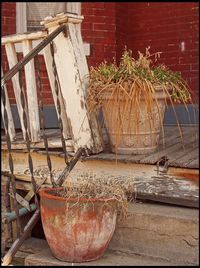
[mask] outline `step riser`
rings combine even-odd
[[[115,250],[127,251],[140,254],[162,258],[179,263],[194,264],[198,264],[198,242],[199,232],[198,223],[196,220],[188,219],[183,219],[158,215],[129,214],[127,219],[122,221],[118,221],[114,235],[110,243],[109,248]]]

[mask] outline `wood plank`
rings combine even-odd
[[[44,49],[44,57],[47,71],[51,87],[51,89],[55,105],[58,118],[59,118],[58,110],[57,105],[57,96],[55,90],[55,80],[53,68],[52,63],[52,57],[50,49],[50,45],[47,45]],[[65,105],[64,103],[62,94],[60,88],[57,90],[59,91],[59,95],[58,97],[60,102],[61,116],[63,124],[63,130],[64,138],[67,139],[71,138],[71,134],[69,125],[67,117]]]
[[[182,127],[181,132],[180,134],[180,132],[177,126],[176,127],[172,126],[174,127],[164,127],[164,138],[166,147],[168,147],[168,145],[172,145],[171,144],[175,139],[178,142],[182,142],[182,141],[181,135],[182,133],[183,138],[183,142],[188,136],[188,134],[190,134],[194,132],[194,128],[189,128],[191,127],[185,128],[187,127]],[[159,136],[161,136],[159,140],[159,144],[162,145],[162,135]]]
[[[88,82],[89,76],[88,78],[89,72],[89,71],[88,67],[84,50],[83,42],[81,34],[81,24],[79,23],[76,24],[72,23],[68,23],[67,25],[74,49],[75,56],[78,64],[79,73],[80,73],[81,80],[84,86],[84,91],[86,90],[86,86]]]
[[[180,205],[199,208],[199,192],[198,185],[191,181],[174,177],[168,176],[152,176],[149,178],[134,178],[134,181],[136,189],[136,198],[149,200]]]
[[[188,167],[189,163],[199,158],[198,156],[199,150],[198,148],[194,149],[189,148],[191,149],[187,151],[182,154],[181,153],[175,156],[173,162],[172,160],[171,165],[176,166]]]
[[[89,71],[88,67],[84,50],[83,42],[81,34],[81,24],[79,23],[68,23],[67,25],[69,32],[70,37],[73,45],[75,58],[76,60],[80,76],[81,83],[83,91],[84,96],[86,96],[87,89],[89,81]],[[103,144],[102,131],[100,128],[96,114],[92,111],[87,111],[90,127],[94,141],[97,153],[103,150]]]
[[[178,144],[176,139],[170,142],[172,143],[166,147],[166,149],[157,148],[157,152],[151,154],[146,157],[142,158],[140,161],[140,163],[145,163],[154,164],[163,156],[169,156],[173,158],[173,154],[178,151],[180,152],[183,150],[183,146],[182,142],[178,142]],[[196,137],[192,136],[192,138],[190,132],[188,132],[184,139],[184,145],[185,147],[189,147],[194,146]]]
[[[7,91],[7,89],[6,85],[4,85],[5,99],[5,107],[7,112],[8,120],[8,130],[11,142],[15,139],[16,134],[14,124],[13,118],[10,105],[9,99]],[[5,127],[4,114],[4,106],[2,98],[1,99],[1,108],[2,116],[4,124],[4,128]],[[3,69],[1,65],[1,76],[3,76]]]
[[[140,161],[144,156],[142,155],[126,155],[110,153],[99,153],[101,154],[92,155],[88,158],[91,160],[106,160],[118,162],[129,163],[139,163]]]
[[[19,73],[15,73],[17,74],[12,77],[12,82],[15,96],[20,122],[23,134],[24,140],[26,136],[23,118],[23,108],[22,106],[20,94],[21,90],[24,91],[23,87],[22,90],[20,87],[19,77]],[[18,63],[17,55],[16,52],[14,44],[10,43],[7,43],[5,46],[6,53],[8,61],[9,67],[10,69]],[[26,100],[25,101],[25,107],[26,113],[28,110]],[[29,118],[28,120],[28,125],[29,123]],[[25,97],[25,92],[24,95]]]
[[[67,22],[74,23],[78,23],[83,22],[81,21],[85,18],[83,16],[69,13],[65,14],[67,13],[60,13],[58,14],[54,17],[49,16],[49,17],[44,18],[44,21],[40,22],[40,24],[45,26],[50,27],[57,26],[58,21],[59,19],[59,23],[62,24]]]
[[[55,53],[55,60],[60,83],[63,97],[66,103],[66,114],[68,115],[70,127],[72,129],[74,145],[76,150],[81,147],[86,147],[94,152],[98,152],[98,148],[96,149],[90,126],[87,110],[85,106],[85,102],[83,89],[79,71],[75,56],[72,42],[70,36],[64,36],[64,33],[60,33],[54,40],[54,44],[56,48]],[[46,25],[50,34],[58,27],[60,22],[58,18],[57,22],[54,21],[53,26],[50,26],[51,23],[47,23]]]
[[[193,168],[197,168],[195,169],[199,168],[199,156],[198,159],[195,159],[188,163],[187,167],[192,169]]]
[[[38,102],[36,84],[35,69],[34,64],[34,60],[30,60],[24,67],[25,71],[26,85],[27,94],[28,110],[30,125],[30,129],[31,139],[34,143],[40,141],[40,128],[39,113]],[[22,43],[23,48],[23,52],[24,58],[32,49],[32,41],[26,40],[25,39]]]
[[[20,170],[19,167],[15,173],[16,179],[16,188],[21,190],[28,191],[32,190],[31,175],[28,167],[24,170]],[[34,177],[36,181],[37,185],[41,185],[45,183],[50,185],[51,183],[49,177],[49,173],[47,172],[47,168],[43,168],[42,172],[41,169],[41,168],[36,167],[37,171],[34,172]],[[9,171],[4,170],[3,172],[2,170],[2,181],[5,182],[4,176],[6,178],[7,178],[11,176]]]
[[[16,180],[16,189],[26,191],[30,191],[32,188],[32,186],[30,182],[28,182]]]
[[[165,175],[157,175],[156,169],[156,165],[150,165],[115,162],[115,160],[111,161],[102,160],[104,161],[95,160],[90,158],[78,162],[77,165],[71,174],[71,178],[75,179],[85,172],[90,172],[97,178],[119,178],[123,181],[132,179],[136,190],[136,198],[181,205],[192,207],[197,207],[199,196],[198,174],[198,170],[193,170],[182,168],[169,167],[168,173]],[[34,166],[34,176],[38,184],[42,178],[47,178],[45,184],[50,184],[49,173],[46,163],[46,157],[35,152],[32,154]],[[15,153],[13,156],[17,181],[24,181],[24,183],[31,180],[30,172],[29,170],[27,161],[22,153]],[[52,168],[55,179],[59,176],[65,166],[63,159],[52,155]],[[2,170],[6,171],[6,168],[9,172],[8,164],[4,159]],[[3,159],[7,156],[6,151]]]
[[[189,207],[194,207],[199,208],[199,194],[198,183],[191,180],[178,178],[179,177],[164,175],[166,176],[160,176],[142,177],[133,177],[134,182],[134,186],[136,190],[134,194],[136,200],[140,199],[145,200],[157,201],[163,203],[174,204]],[[127,176],[121,176],[122,181],[127,180]],[[20,183],[21,182],[17,181],[17,188],[19,187]],[[50,183],[46,184],[48,181],[48,179],[44,186],[46,186]],[[26,181],[20,184],[27,184]],[[31,188],[31,183],[30,186]]]
[[[29,211],[30,211],[30,209],[29,202],[27,200],[17,193],[16,194],[16,199],[18,203],[24,207]],[[12,197],[14,198],[13,195]]]
[[[21,34],[17,34],[5,36],[1,38],[1,44],[4,45],[11,43],[16,43],[21,42],[25,40],[33,40],[42,39],[46,37],[47,36],[47,32],[45,31],[37,31],[39,32],[25,33]]]
[[[35,194],[33,189],[31,189],[26,195],[24,198],[27,202],[31,202],[30,201],[33,197]],[[36,186],[37,184],[37,189],[38,189],[46,182],[47,178],[45,177],[43,178],[38,182],[37,182]]]
[[[46,137],[47,135],[48,141],[48,145],[49,149],[54,148],[62,148],[62,144],[61,139],[60,129],[46,129],[45,132]],[[19,133],[16,133],[16,138],[14,142],[12,144],[12,149],[15,150],[27,150],[27,147],[25,142],[23,139],[22,133],[21,132],[17,132]],[[73,141],[70,139],[69,139],[65,141],[67,151],[70,153],[74,152]],[[44,143],[45,142],[41,141],[36,143],[31,142],[31,149],[41,149],[45,148]],[[2,140],[2,149],[4,150],[8,149],[7,148],[6,138],[4,134],[1,138]]]
[[[48,141],[48,148],[62,148],[62,143],[60,138],[49,138]],[[22,141],[14,141],[12,144],[12,149],[15,150],[26,150],[27,148],[27,146],[25,142],[21,140]],[[31,143],[31,149],[40,149],[45,148],[43,140],[39,142]],[[66,144],[66,148],[68,152],[72,152],[74,151],[74,147],[72,143],[72,140],[68,140],[64,143]],[[7,145],[5,141],[2,141],[2,149],[5,150],[7,149]]]
[[[198,185],[192,184],[193,182],[189,180],[175,177],[166,177],[160,178],[156,177],[147,178],[139,177],[134,177],[134,183],[136,191],[133,195],[136,200],[148,200],[160,202],[165,203],[198,208],[199,206],[199,190]],[[19,189],[20,182],[16,182],[17,189]],[[45,183],[44,187],[51,185]],[[20,184],[23,185],[27,183],[25,182]],[[124,177],[124,180],[128,179]],[[178,185],[177,181],[180,181]],[[31,185],[29,189],[31,189]]]

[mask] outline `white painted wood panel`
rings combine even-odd
[[[19,79],[19,73],[16,73],[12,78],[13,89],[14,91],[16,101],[19,117],[22,130],[24,139],[25,139],[25,130],[23,120],[23,111],[20,94],[21,94],[21,91]],[[18,63],[17,55],[16,52],[15,47],[13,43],[7,43],[5,46],[6,53],[8,61],[9,67],[10,69]],[[27,105],[25,100],[25,105],[27,111]],[[22,87],[22,91],[24,92],[24,90]]]
[[[40,128],[39,115],[38,102],[36,86],[36,80],[35,73],[34,60],[30,60],[24,67],[25,71],[26,85],[27,94],[28,110],[30,125],[31,141],[36,142],[40,141]],[[26,56],[32,49],[32,41],[28,40],[24,40],[22,43],[23,47],[23,55]]]
[[[68,28],[69,36],[73,45],[74,53],[78,68],[80,76],[81,83],[84,95],[85,97],[87,89],[89,80],[89,71],[85,54],[84,49],[83,42],[81,34],[81,23],[72,23],[68,22],[67,26]],[[89,111],[87,110],[91,130],[93,138],[94,139],[96,148],[100,151],[102,151],[103,147],[102,148],[103,141],[100,127],[98,123],[97,118],[94,112],[93,111]]]
[[[55,90],[55,84],[54,86],[55,79],[53,70],[52,61],[53,61],[50,49],[50,45],[49,45],[43,50],[45,62],[49,79],[52,92],[55,105],[57,113],[58,119],[59,117],[57,106],[57,96]],[[61,116],[63,124],[63,130],[64,138],[67,139],[71,138],[70,127],[69,129],[68,121],[66,113],[65,105],[63,99],[62,94],[59,87],[59,98],[61,110]]]
[[[69,35],[66,34],[69,32],[66,26],[66,28],[66,33],[60,33],[54,40],[55,56],[55,60],[58,74],[61,86],[63,97],[66,103],[66,112],[68,116],[70,127],[72,130],[75,149],[77,149],[80,147],[86,147],[94,152],[99,151],[99,148],[95,148],[95,142],[93,138],[90,124],[85,103],[84,92],[84,88],[81,81],[79,69],[77,60],[75,54],[74,49],[74,45]],[[48,29],[49,33],[53,32],[59,25],[59,17],[57,17],[57,20],[53,19],[53,24],[50,20],[44,24]],[[62,14],[62,23],[65,19]]]

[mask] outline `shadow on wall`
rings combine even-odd
[[[190,125],[199,124],[199,105],[197,104],[194,106],[189,104],[190,105],[187,105],[188,112],[186,109],[183,105],[176,105],[175,110],[176,110],[176,114],[180,125]],[[46,128],[57,128],[59,127],[58,122],[56,111],[54,106],[45,106],[44,109],[45,118]],[[167,109],[166,110],[164,118],[164,125],[177,125],[176,117],[175,117],[173,108],[169,105]],[[14,120],[15,128],[17,129],[21,128],[20,124],[19,117],[16,105],[12,105],[12,112]],[[100,114],[99,119],[101,123],[102,121],[102,114]],[[1,123],[1,128],[4,128],[3,124],[3,120],[1,120],[2,124]]]
[[[187,109],[183,106],[185,105],[176,105],[175,109],[179,124],[183,125],[185,124],[189,125],[192,124],[199,124],[199,105],[194,105],[194,106],[190,104],[188,106],[187,104]],[[174,111],[171,105],[166,109],[166,110],[164,118],[164,125],[177,125],[176,117],[175,116]]]

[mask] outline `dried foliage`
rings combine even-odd
[[[102,202],[103,205],[107,205],[109,206],[113,204],[118,211],[120,216],[126,216],[127,211],[128,207],[128,202],[134,201],[134,196],[135,192],[133,179],[125,179],[114,177],[98,177],[94,174],[89,172],[82,172],[76,179],[72,178],[68,178],[64,186],[62,191],[59,190],[55,195],[66,198],[66,202],[73,200],[77,200],[74,202],[72,202],[71,206],[81,206],[89,204],[90,205],[98,200]]]
[[[164,145],[163,114],[157,99],[156,93],[158,89],[162,91],[164,95],[166,108],[169,102],[172,106],[179,130],[181,134],[181,130],[175,110],[174,105],[176,103],[183,103],[188,112],[187,103],[192,102],[189,88],[186,83],[182,78],[180,73],[172,71],[162,64],[156,64],[157,60],[160,58],[161,52],[150,54],[148,46],[145,54],[139,52],[139,56],[137,60],[132,57],[132,51],[125,49],[122,55],[119,65],[115,62],[111,63],[103,62],[97,67],[92,67],[90,71],[90,79],[86,97],[88,109],[89,112],[94,112],[99,113],[99,109],[103,109],[104,113],[112,113],[112,107],[117,107],[113,113],[113,118],[110,114],[113,132],[116,133],[116,141],[119,141],[123,125],[128,113],[134,114],[137,121],[133,126],[128,126],[134,128],[131,132],[138,133],[138,128],[140,121],[141,108],[141,101],[145,102],[146,113],[149,119],[150,130],[153,130],[155,124],[155,105],[156,107],[156,112],[159,117],[159,122],[162,133]],[[121,103],[122,99],[125,104],[123,109]],[[126,132],[130,132],[127,128]]]
[[[95,101],[97,105],[101,104],[101,98],[104,91],[108,92],[110,88],[121,88],[122,91],[130,97],[134,96],[133,92],[142,90],[148,94],[154,94],[156,87],[162,87],[164,91],[166,91],[169,98],[174,102],[181,103],[185,103],[191,100],[191,96],[186,83],[182,78],[180,73],[172,71],[164,65],[154,65],[160,57],[161,52],[157,52],[151,55],[149,51],[150,48],[148,47],[145,54],[138,52],[139,56],[137,60],[132,57],[132,51],[125,49],[122,55],[121,60],[119,66],[117,66],[116,62],[112,63],[103,62],[97,67],[91,67],[90,74],[90,82],[88,90],[88,101]]]

